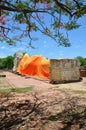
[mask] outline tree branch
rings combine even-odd
[[[83,7],[79,9],[79,10],[74,12],[72,15],[73,16],[77,14],[78,13],[84,12],[82,13],[85,14],[86,14],[86,6],[83,6]]]
[[[7,6],[1,5],[0,4],[0,8],[3,10],[15,12],[23,12],[27,13],[40,12],[46,13],[47,11],[44,9],[40,10],[42,9],[39,10],[39,9],[34,10],[30,9],[21,9],[17,8],[15,9]]]
[[[80,9],[80,5],[78,1],[77,3],[77,0],[73,0],[76,4],[79,9]]]
[[[57,0],[54,0],[57,5],[62,9],[67,12],[70,16],[72,16],[71,11],[71,9],[67,6],[63,4]]]

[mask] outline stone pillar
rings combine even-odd
[[[14,60],[13,72],[16,72],[19,64],[23,56],[23,53],[21,52],[17,52],[15,57]]]
[[[75,59],[50,59],[50,82],[53,83],[61,83],[68,82],[79,81],[81,79],[80,76],[80,70],[79,72],[80,65],[79,61]]]

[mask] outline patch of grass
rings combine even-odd
[[[23,93],[30,91],[34,90],[33,89],[33,87],[31,86],[27,87],[21,88],[14,88],[13,87],[12,92]]]
[[[0,89],[0,97],[8,97],[12,96],[13,91],[14,92],[19,93],[23,93],[28,92],[33,90],[33,87],[32,86],[21,88],[13,88],[9,86],[6,88]]]
[[[57,86],[55,90],[57,90],[63,92],[69,92],[67,91],[76,93],[81,94],[86,94],[86,90],[75,90],[68,88],[57,88]]]
[[[24,93],[30,91],[32,91],[33,87],[31,86],[20,88],[14,88],[9,84],[5,78],[1,77],[0,78],[0,97],[8,97],[12,96],[13,91],[14,92],[19,93]]]
[[[12,87],[3,77],[0,77],[0,97],[10,96]]]
[[[12,87],[8,86],[7,85],[5,89],[3,85],[3,88],[0,88],[0,97],[10,97],[12,93],[11,94],[12,90]]]
[[[73,91],[71,89],[67,88],[57,88],[57,87],[54,89],[62,92]]]
[[[86,126],[85,128],[82,129],[85,130],[86,130]]]
[[[75,93],[86,94],[86,90],[74,90]]]

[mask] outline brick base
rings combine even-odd
[[[86,69],[80,69],[80,76],[82,77],[86,77]]]

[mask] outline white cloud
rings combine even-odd
[[[1,49],[5,49],[6,47],[5,46],[1,46]]]
[[[25,51],[26,50],[25,47],[19,47],[15,46],[17,47],[7,48],[11,51],[9,52],[15,53],[19,51]]]
[[[64,56],[64,52],[63,51],[59,51],[58,53],[59,57],[60,57]]]

